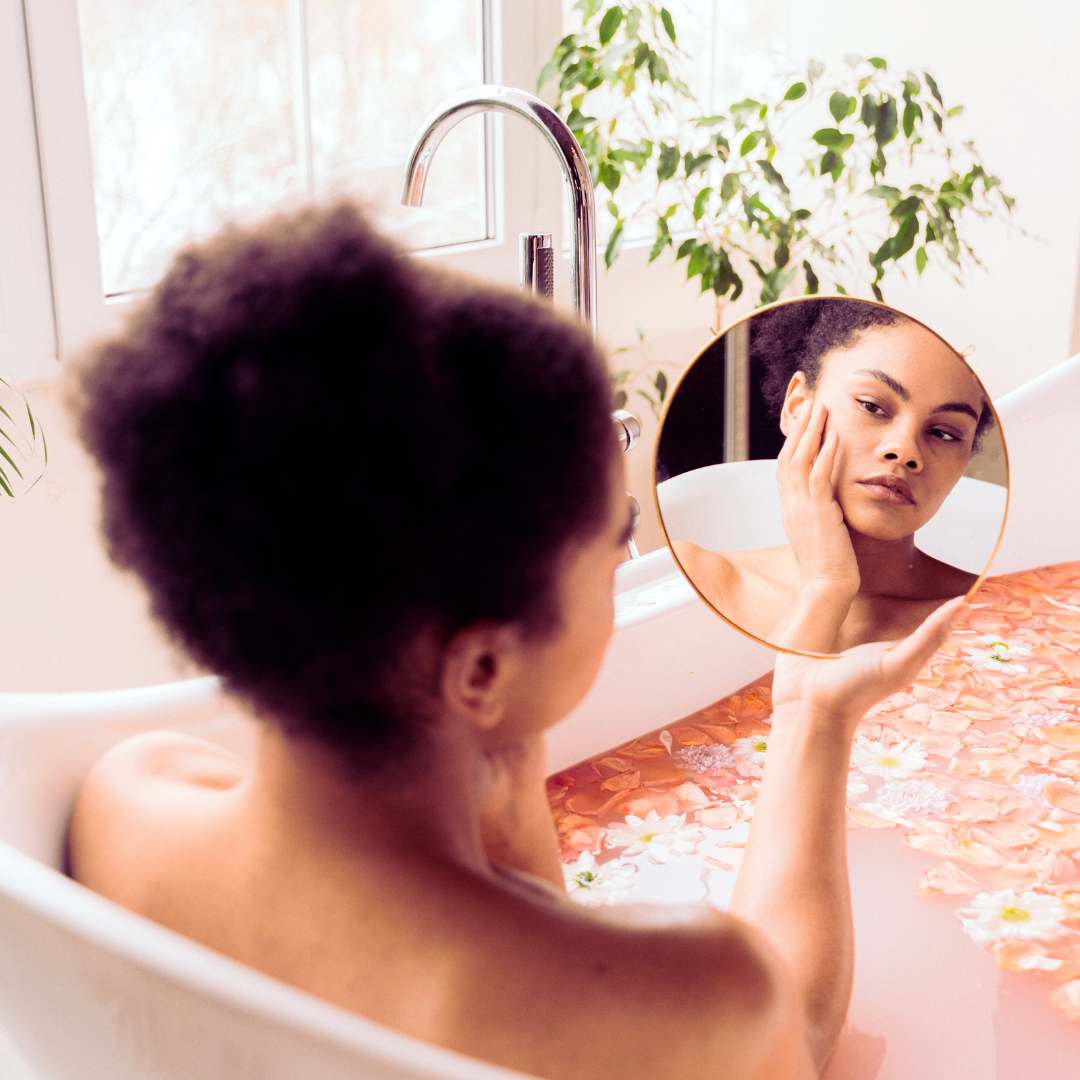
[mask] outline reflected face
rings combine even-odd
[[[840,441],[834,493],[850,529],[875,539],[892,540],[910,535],[932,518],[968,466],[979,416],[983,407],[983,396],[975,378],[953,351],[932,333],[914,322],[864,331],[853,346],[825,354],[816,387],[809,391],[801,372],[792,379],[780,423],[786,434],[797,411],[819,400],[828,408],[827,430],[837,431]]]

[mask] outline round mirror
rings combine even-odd
[[[1004,526],[1008,497],[1008,466],[1000,424],[982,384],[960,354],[922,323],[884,305],[847,297],[807,297],[762,308],[726,329],[687,366],[669,397],[657,437],[654,491],[663,532],[680,567],[702,598],[736,628],[776,648],[828,655],[867,641],[900,639],[946,599],[973,591],[989,567]]]

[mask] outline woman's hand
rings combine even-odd
[[[786,716],[798,709],[829,718],[830,725],[839,725],[849,733],[873,705],[910,684],[926,662],[945,640],[953,624],[965,608],[964,597],[958,597],[940,606],[908,637],[898,642],[864,644],[848,650],[835,659],[821,659],[782,653],[776,664],[772,693],[774,715]]]
[[[849,599],[855,597],[860,585],[859,568],[840,506],[833,495],[833,475],[840,439],[834,430],[822,440],[828,413],[824,404],[807,402],[797,415],[778,459],[777,478],[784,527],[800,570],[801,583],[804,588],[822,584]]]

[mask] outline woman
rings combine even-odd
[[[893,311],[862,302],[826,299],[786,305],[758,315],[752,325],[753,352],[768,367],[762,390],[778,412],[786,441],[778,460],[777,478],[788,545],[738,552],[711,552],[683,540],[671,544],[678,559],[704,596],[733,623],[768,641],[830,654],[864,642],[901,639],[946,599],[967,593],[978,577],[933,558],[915,547],[915,532],[932,518],[962,475],[993,417],[977,381],[957,355],[932,332]]]
[[[598,670],[612,627],[612,583],[630,528],[604,367],[585,331],[520,296],[438,276],[377,237],[354,211],[343,207],[233,233],[183,254],[124,335],[104,346],[84,379],[83,436],[104,470],[104,524],[114,559],[143,576],[158,616],[190,654],[250,705],[261,721],[257,756],[250,762],[202,741],[161,732],[129,739],[104,756],[85,780],[69,831],[72,875],[107,897],[278,978],[416,1037],[545,1078],[810,1077],[825,1063],[844,1017],[851,978],[851,935],[844,856],[844,790],[853,727],[871,704],[909,682],[946,633],[953,610],[940,611],[897,647],[868,646],[832,663],[785,657],[777,671],[770,761],[732,911],[619,907],[594,915],[564,901],[555,834],[545,795],[544,732],[578,703]]]

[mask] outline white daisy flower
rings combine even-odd
[[[1062,711],[1051,711],[1044,714],[1024,714],[1014,717],[1015,722],[1031,727],[1057,726],[1067,724],[1076,724],[1076,715]]]
[[[897,816],[939,814],[946,811],[951,800],[947,792],[930,781],[911,779],[883,784],[878,790],[873,812],[878,813],[884,812],[881,816]]]
[[[629,814],[625,819],[625,824],[616,824],[609,827],[606,837],[606,846],[626,848],[624,855],[629,856],[645,853],[653,863],[666,863],[671,857],[694,853],[704,836],[702,830],[693,826],[686,826],[686,814],[665,816],[662,820],[655,810],[650,810],[645,819]]]
[[[563,870],[567,891],[572,901],[583,906],[593,907],[610,903],[617,893],[633,888],[632,879],[638,868],[633,864],[614,861],[598,865],[592,853],[585,850],[574,863],[563,863]]]
[[[1043,773],[1037,773],[1033,775],[1022,775],[1015,778],[1012,782],[1012,787],[1027,797],[1037,800],[1045,799],[1045,785],[1056,778],[1053,774]]]
[[[732,747],[732,752],[737,759],[761,765],[765,763],[769,737],[765,734],[751,737],[741,738],[735,741]]]
[[[965,931],[972,939],[981,944],[988,944],[1002,939],[1053,940],[1063,933],[1062,921],[1066,915],[1064,903],[1056,896],[1026,891],[1020,894],[1011,889],[993,893],[979,893],[973,898],[971,907],[957,910]]]
[[[927,754],[917,742],[907,739],[890,746],[878,741],[873,741],[861,735],[854,744],[852,758],[852,765],[863,773],[893,779],[904,779],[923,768],[927,761]]]
[[[675,752],[672,759],[680,769],[689,775],[695,777],[711,770],[718,770],[731,766],[736,758],[728,747],[717,744],[686,747]]]
[[[965,647],[965,662],[974,668],[1000,671],[1017,674],[1027,673],[1027,667],[1019,661],[1032,655],[1031,649],[1018,643],[1010,643],[992,635],[982,635],[976,640],[983,648]]]

